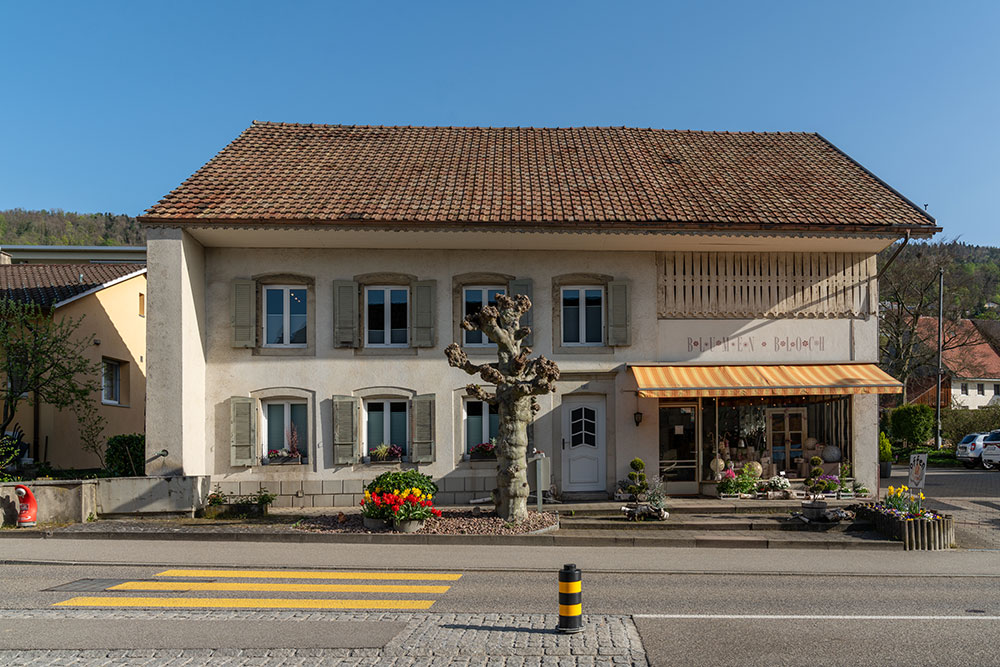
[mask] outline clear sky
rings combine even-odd
[[[1000,246],[997,200],[1000,187],[1000,2],[853,1],[624,2],[478,2],[390,1],[316,2],[96,0],[89,2],[2,2],[0,13],[0,207],[139,214],[201,166],[254,120],[356,124],[542,126],[620,125],[676,129],[817,131],[937,218],[947,238]]]

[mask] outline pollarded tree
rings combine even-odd
[[[530,358],[531,348],[523,345],[523,341],[530,333],[530,328],[520,326],[521,317],[531,309],[531,302],[525,294],[512,297],[498,294],[495,306],[486,306],[463,320],[462,327],[468,331],[479,330],[497,346],[498,361],[484,364],[473,364],[457,344],[453,343],[446,348],[445,353],[451,366],[459,368],[472,375],[477,375],[486,383],[496,387],[492,394],[473,383],[466,387],[468,396],[498,407],[499,420],[496,452],[498,461],[497,484],[493,497],[498,515],[512,523],[527,519],[527,499],[529,492],[527,477],[527,428],[539,408],[536,397],[554,391],[559,372],[557,365],[544,357]]]

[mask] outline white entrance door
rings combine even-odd
[[[567,492],[598,491],[606,491],[605,468],[606,453],[605,438],[605,399],[592,397],[584,398],[567,397],[562,404],[562,489]]]

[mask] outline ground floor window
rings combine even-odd
[[[465,448],[466,453],[470,452],[477,445],[490,442],[497,437],[499,422],[498,406],[482,401],[471,400],[466,401]]]
[[[119,405],[121,402],[121,366],[120,362],[109,359],[102,359],[102,402],[108,404]]]
[[[831,468],[833,474],[839,473],[839,463],[851,459],[851,402],[849,396],[814,396],[810,397],[776,397],[704,398],[701,403],[702,421],[702,456],[701,475],[703,480],[713,480],[727,465],[738,469],[750,462],[760,463],[764,478],[783,472],[790,478],[806,477],[810,468],[809,461],[814,455],[824,459],[824,466]]]
[[[408,401],[404,400],[379,399],[365,401],[365,430],[364,455],[386,459],[395,459],[407,455],[408,425]]]
[[[264,448],[269,458],[278,458],[282,457],[297,458],[308,456],[308,425],[307,406],[305,402],[282,401],[267,401],[262,404],[263,420]]]

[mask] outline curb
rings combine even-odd
[[[0,537],[50,539],[171,541],[292,543],[343,544],[506,546],[621,547],[714,548],[844,550],[902,550],[902,542],[840,542],[786,539],[713,537],[676,538],[664,537],[581,536],[553,534],[555,527],[534,534],[509,535],[383,534],[359,533],[338,534],[324,533],[250,533],[112,532],[108,531],[78,532],[35,531],[18,533],[5,531]]]

